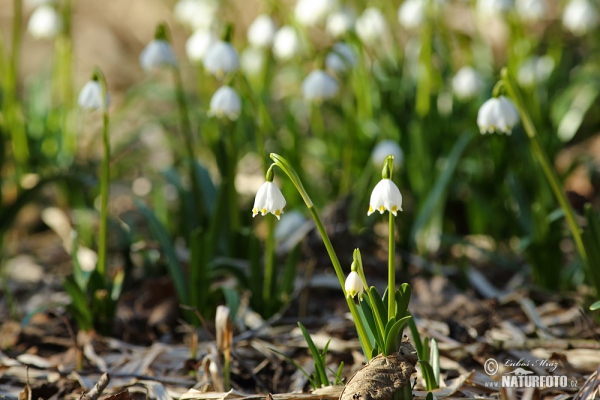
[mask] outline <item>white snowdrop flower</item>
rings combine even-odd
[[[346,297],[353,298],[357,295],[362,295],[364,290],[363,284],[358,273],[352,270],[346,279],[345,284]]]
[[[332,49],[328,54],[325,61],[326,68],[330,71],[337,73],[344,72],[350,68],[355,66],[357,61],[357,57],[354,50],[346,43],[339,42],[334,45]]]
[[[201,62],[209,48],[218,41],[217,37],[212,31],[204,29],[198,29],[190,36],[186,42],[186,53],[189,60],[193,62]]]
[[[338,93],[339,87],[337,80],[322,70],[318,69],[312,71],[304,80],[302,83],[302,91],[304,100],[320,102],[333,97]]]
[[[400,6],[398,10],[398,18],[400,23],[404,28],[409,29],[413,29],[417,28],[422,25],[425,19],[426,13],[426,4],[425,0],[405,0]]]
[[[273,49],[273,54],[278,60],[285,61],[290,60],[300,52],[300,41],[297,31],[291,26],[284,26],[278,30],[274,38]]]
[[[547,6],[544,0],[516,0],[515,6],[517,13],[521,19],[532,22],[541,20],[546,16]]]
[[[204,68],[210,73],[220,78],[225,74],[236,71],[239,66],[238,54],[235,48],[230,43],[223,41],[218,41],[209,47],[204,57],[203,62]]]
[[[156,69],[164,67],[173,67],[177,66],[177,61],[172,46],[167,40],[155,39],[149,43],[141,53],[139,58],[142,69],[147,72]]]
[[[338,38],[344,35],[353,29],[355,23],[356,17],[354,13],[349,7],[343,7],[338,10],[330,14],[327,19],[326,24],[326,30],[329,34],[335,38]]]
[[[276,216],[279,220],[286,204],[285,199],[279,188],[272,182],[266,181],[258,190],[252,212],[254,217],[260,212],[263,217],[269,212]]]
[[[525,87],[530,87],[536,84],[545,82],[550,76],[554,68],[555,63],[552,57],[548,56],[544,56],[542,57],[531,57],[525,60],[519,67],[517,78],[520,84]]]
[[[276,24],[270,16],[263,14],[254,19],[247,32],[248,41],[252,47],[267,48],[272,45],[277,29]]]
[[[95,110],[102,108],[102,88],[100,82],[96,80],[90,80],[85,84],[80,93],[78,97],[78,103],[80,107],[84,109]],[[104,104],[108,107],[109,103],[108,94]]]
[[[370,215],[374,212],[379,211],[382,215],[386,210],[396,216],[398,211],[402,211],[402,196],[398,188],[392,180],[388,179],[382,179],[374,188],[371,195],[369,205],[368,215]]]
[[[482,134],[487,133],[502,132],[510,135],[512,129],[520,120],[517,108],[512,101],[504,96],[499,96],[501,97],[488,99],[480,108],[478,112],[477,123]]]
[[[397,142],[393,140],[385,140],[378,143],[373,149],[371,155],[371,159],[376,168],[380,168],[383,164],[388,155],[393,155],[394,159],[394,169],[400,168],[403,164],[404,159],[404,155],[402,150]]]
[[[302,25],[307,26],[313,26],[325,21],[329,14],[338,8],[338,0],[298,0],[298,1],[294,10],[295,19]]]
[[[388,28],[383,13],[377,8],[370,7],[366,9],[356,21],[355,25],[355,29],[358,36],[365,44],[375,44],[381,42],[382,38],[387,32]]]
[[[250,47],[242,51],[240,58],[240,66],[244,73],[248,76],[256,76],[260,74],[263,70],[265,64],[266,58],[264,50],[258,48]]]
[[[592,30],[598,25],[599,21],[598,11],[595,5],[591,2],[587,0],[571,0],[564,9],[562,21],[563,25],[574,34],[579,36],[583,35]]]
[[[50,39],[56,37],[62,28],[62,19],[56,9],[50,5],[46,4],[43,4],[35,9],[30,18],[28,24],[28,31],[35,39]]]
[[[215,20],[218,7],[218,3],[210,0],[179,0],[175,6],[174,10],[175,18],[182,24],[194,30],[203,29],[209,29]]]
[[[509,11],[513,6],[513,0],[477,0],[477,10],[480,15],[487,16],[493,16],[505,13]]]
[[[469,66],[465,66],[460,69],[452,79],[452,87],[453,91],[458,98],[462,100],[467,100],[472,98],[477,95],[482,88],[483,84],[480,74],[473,68]]]
[[[220,118],[226,117],[232,120],[236,120],[241,112],[241,99],[235,90],[228,86],[221,86],[214,94],[211,99],[208,115]]]

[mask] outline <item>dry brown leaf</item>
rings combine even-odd
[[[398,352],[388,356],[379,355],[371,360],[352,377],[346,385],[340,397],[340,400],[388,400],[403,387],[410,383],[410,378],[412,374],[416,372],[415,366],[418,360],[414,347],[408,342],[404,342]]]
[[[133,398],[130,394],[128,390],[125,390],[125,391],[117,393],[106,398],[105,400],[133,400]]]

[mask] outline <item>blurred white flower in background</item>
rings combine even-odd
[[[294,10],[294,14],[297,21],[302,25],[307,26],[311,26],[319,24],[325,21],[329,14],[338,8],[338,0],[298,0]]]
[[[345,43],[339,42],[334,45],[331,51],[327,54],[326,58],[325,63],[327,70],[335,73],[339,73],[344,72],[350,68],[354,67],[357,61],[357,57],[355,52],[349,45]]]
[[[599,17],[597,7],[591,2],[587,0],[571,0],[564,9],[562,21],[564,26],[574,34],[580,36],[596,28],[599,22]]]
[[[426,8],[427,4],[425,0],[405,0],[400,6],[398,10],[398,18],[401,26],[407,29],[414,29],[419,27],[424,22],[426,14]]]
[[[486,101],[480,108],[478,112],[477,123],[482,134],[488,133],[501,132],[508,134],[510,134],[512,129],[520,120],[517,108],[511,100],[504,96],[500,96],[497,98],[492,98]]]
[[[27,28],[30,35],[37,39],[51,39],[57,36],[62,28],[62,18],[53,6],[46,4],[42,4],[33,12],[29,20]]]
[[[545,0],[516,0],[515,6],[517,13],[521,19],[532,22],[541,20],[546,16],[547,6]]]
[[[261,14],[254,20],[248,29],[247,34],[248,41],[251,46],[259,48],[267,48],[272,46],[277,29],[276,25],[271,17],[265,14]]]
[[[300,40],[296,31],[292,26],[284,26],[279,29],[275,35],[273,46],[273,53],[276,58],[281,61],[286,61],[291,59],[297,55],[300,51]]]
[[[225,117],[235,121],[239,117],[241,110],[241,99],[235,90],[228,86],[221,86],[214,94],[211,99],[208,114],[210,116],[215,116],[219,118]]]
[[[453,91],[457,97],[462,100],[468,100],[477,95],[482,88],[483,82],[479,73],[473,68],[469,66],[464,66],[455,75],[452,80],[452,87]]]
[[[318,69],[312,71],[304,80],[302,83],[302,91],[304,99],[308,101],[313,101],[320,102],[333,97],[339,92],[339,85],[336,79],[331,76],[322,70]]]
[[[174,10],[175,18],[182,24],[193,30],[204,29],[209,29],[215,20],[219,5],[218,2],[210,0],[179,0],[175,6]]]
[[[209,47],[204,56],[203,63],[205,70],[220,79],[226,74],[236,71],[239,67],[239,60],[237,51],[229,42],[221,41],[217,41]]]
[[[402,196],[396,184],[391,179],[382,179],[374,188],[371,195],[369,203],[368,216],[370,216],[373,212],[378,211],[382,214],[386,211],[390,212],[395,216],[397,215],[397,211],[402,211]]]
[[[493,16],[505,13],[511,10],[513,6],[513,0],[477,0],[477,11],[480,15],[485,16]]]
[[[148,72],[152,70],[167,67],[173,67],[177,65],[177,60],[171,45],[167,40],[154,39],[146,46],[140,55],[139,60],[144,71]]]
[[[193,62],[201,62],[209,48],[218,41],[217,36],[211,31],[203,28],[195,31],[188,39],[185,46],[188,59]]]
[[[240,55],[240,66],[243,72],[248,76],[256,76],[260,74],[263,70],[266,59],[265,55],[264,50],[257,48],[251,47],[247,47]]]
[[[78,99],[78,103],[81,108],[91,110],[96,110],[102,108],[102,88],[100,82],[96,80],[89,80],[84,86],[80,92]],[[104,104],[108,107],[109,103],[108,94]]]
[[[338,10],[330,14],[327,19],[326,24],[326,30],[329,34],[335,38],[338,38],[344,35],[353,30],[356,19],[355,13],[349,8],[344,6]]]
[[[373,149],[371,155],[371,160],[376,168],[381,168],[387,156],[393,155],[394,159],[394,170],[402,167],[404,160],[404,155],[402,150],[397,142],[393,140],[385,140],[378,143]]]
[[[356,21],[355,25],[355,29],[358,36],[364,43],[372,45],[377,43],[381,43],[383,36],[387,35],[388,27],[384,15],[379,9],[371,7],[366,9]]]
[[[549,56],[543,56],[541,57],[531,57],[522,62],[517,73],[517,79],[522,86],[529,87],[546,81],[552,73],[554,69],[555,63],[553,58]]]

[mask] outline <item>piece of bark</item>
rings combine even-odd
[[[416,372],[415,366],[418,361],[418,357],[414,348],[408,341],[402,343],[399,351],[388,356],[387,357],[381,354],[371,360],[352,377],[346,385],[340,396],[340,400],[390,400],[394,394],[410,382],[411,375]]]
[[[86,394],[80,397],[81,400],[97,400],[109,383],[110,382],[110,378],[108,373],[104,373],[94,387]]]

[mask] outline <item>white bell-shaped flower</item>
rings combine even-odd
[[[217,37],[212,31],[205,29],[198,29],[190,36],[186,42],[186,53],[189,60],[197,63],[202,61],[206,53],[211,46],[218,41]]]
[[[369,205],[368,215],[370,215],[374,212],[379,211],[382,215],[386,210],[396,216],[398,211],[402,211],[402,196],[398,188],[392,180],[388,179],[382,179],[374,188],[371,195]]]
[[[362,295],[364,290],[363,284],[358,273],[352,270],[346,279],[345,284],[346,297],[353,298],[357,295]]]
[[[331,76],[324,71],[319,69],[312,71],[304,80],[302,83],[302,92],[305,100],[310,101],[322,102],[322,101],[333,97],[339,92],[339,85],[336,79]]]
[[[452,79],[452,87],[453,91],[458,98],[462,100],[469,100],[479,93],[483,86],[483,82],[479,73],[473,68],[469,66],[465,66],[460,69]]]
[[[392,140],[385,140],[378,143],[373,149],[371,155],[371,160],[376,167],[381,167],[388,156],[391,155],[394,157],[394,169],[400,168],[403,164],[404,159],[404,155],[402,150],[397,142]]]
[[[205,55],[203,61],[203,63],[205,70],[219,78],[223,77],[226,74],[236,71],[239,67],[239,60],[237,51],[229,42],[219,41],[210,46]]]
[[[209,29],[215,20],[219,5],[217,1],[209,0],[179,0],[175,6],[174,10],[175,18],[182,24],[193,30],[203,29],[205,30]]]
[[[57,36],[62,28],[62,18],[54,7],[48,4],[41,4],[32,14],[28,23],[28,31],[35,39],[51,39]]]
[[[243,72],[248,76],[257,76],[263,72],[264,64],[265,66],[266,56],[264,50],[259,48],[249,47],[244,49],[240,55],[240,66]]]
[[[271,17],[265,14],[261,14],[252,23],[248,29],[247,34],[248,41],[252,47],[265,48],[271,47],[277,30],[276,24]]]
[[[517,75],[517,79],[522,86],[529,87],[545,82],[550,76],[554,69],[555,63],[553,58],[549,56],[544,56],[540,57],[531,57],[525,60],[519,67]]]
[[[364,10],[360,17],[356,20],[355,27],[356,35],[366,44],[372,45],[382,41],[382,37],[386,35],[388,28],[384,15],[378,8],[371,7]]]
[[[294,10],[295,19],[302,25],[307,26],[313,26],[325,21],[325,20],[334,10],[338,8],[338,0],[298,0],[298,1]]]
[[[326,68],[330,71],[337,73],[345,72],[347,70],[355,66],[357,61],[357,57],[355,52],[349,45],[345,43],[339,42],[334,45],[332,49],[328,54],[325,61]]]
[[[344,35],[353,30],[356,19],[356,15],[350,8],[346,7],[342,7],[336,11],[332,13],[327,17],[326,26],[326,30],[329,34],[335,38],[338,38]]]
[[[279,188],[272,182],[266,181],[259,189],[256,195],[252,212],[254,218],[259,212],[263,216],[270,212],[279,219],[283,213],[283,208],[285,207],[286,203],[285,199]]]
[[[426,13],[426,5],[427,5],[425,0],[405,0],[400,6],[398,10],[398,18],[401,26],[407,29],[413,29],[417,28],[422,25],[425,19]]]
[[[517,108],[512,101],[504,96],[499,96],[501,97],[488,99],[480,108],[478,112],[477,123],[482,134],[487,133],[502,132],[510,135],[512,129],[520,120]]]
[[[214,116],[221,118],[225,117],[235,121],[239,117],[241,110],[241,99],[235,90],[228,86],[222,86],[213,95],[210,102],[210,108],[208,113],[210,116]]]
[[[84,86],[80,92],[78,99],[78,103],[80,107],[84,109],[95,110],[102,108],[102,88],[100,82],[96,80],[89,80]],[[109,99],[107,94],[105,101],[106,108],[109,104]]]
[[[517,13],[522,20],[527,21],[533,22],[541,20],[546,16],[547,10],[547,6],[545,0],[516,0],[515,7]]]
[[[284,26],[278,30],[274,38],[273,49],[273,53],[276,58],[281,61],[286,61],[291,59],[300,53],[300,41],[297,31],[291,26]]]
[[[164,67],[173,67],[177,66],[177,60],[172,47],[168,41],[159,39],[155,39],[149,43],[141,53],[139,58],[142,69],[147,72]]]
[[[562,21],[563,25],[575,35],[581,36],[596,28],[599,22],[599,15],[597,7],[593,3],[588,0],[571,0],[566,6],[563,12],[563,16]]]

